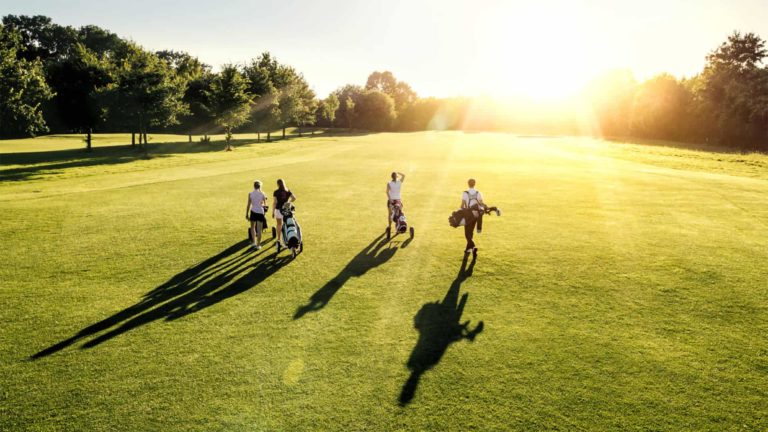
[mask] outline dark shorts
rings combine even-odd
[[[266,219],[264,214],[260,213],[256,213],[252,211],[250,212],[250,216],[249,218],[251,222],[259,222],[266,223]]]

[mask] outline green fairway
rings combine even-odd
[[[91,154],[83,151],[82,135],[0,142],[0,430],[144,431],[283,430],[768,430],[768,156],[691,151],[674,147],[630,145],[582,138],[540,138],[488,133],[424,132],[304,138],[257,144],[253,135],[238,137],[236,151],[222,152],[223,144],[187,143],[187,136],[151,136],[149,158],[126,146],[130,135],[97,136]],[[270,197],[279,177],[294,191],[306,250],[292,261],[286,251],[276,256],[273,240],[259,252],[246,247],[245,205],[254,178],[262,180]],[[504,210],[502,217],[487,216],[476,262],[463,261],[464,230],[451,228],[446,219],[459,205],[468,177],[475,177],[487,202]],[[392,170],[406,173],[402,199],[416,238],[384,240],[386,183]]]

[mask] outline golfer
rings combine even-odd
[[[261,248],[261,242],[262,230],[266,220],[264,213],[264,206],[266,205],[267,197],[261,192],[261,182],[257,180],[253,185],[255,189],[248,194],[248,201],[246,209],[246,219],[250,221],[251,225],[251,233],[254,240],[252,247],[257,250]]]
[[[275,205],[272,216],[276,221],[277,240],[276,247],[283,242],[281,241],[282,234],[283,216],[281,210],[285,204],[294,202],[296,199],[295,195],[287,188],[283,179],[278,179],[277,182],[278,189],[275,190],[273,194]],[[282,247],[285,247],[284,243]]]
[[[401,193],[402,183],[404,182],[405,174],[398,172],[392,172],[391,175],[392,180],[388,182],[386,190],[387,198],[388,224],[388,230],[391,229],[393,214],[393,210],[392,206],[399,202],[402,206],[401,197]]]
[[[478,235],[482,232],[482,219],[483,213],[482,209],[484,205],[482,193],[475,188],[476,183],[475,179],[471,178],[468,181],[469,189],[462,193],[461,209],[465,209],[465,237],[467,241],[465,252],[467,253],[471,252],[476,253],[477,249],[473,240],[474,231],[476,226]]]

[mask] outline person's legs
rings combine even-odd
[[[257,243],[256,242],[257,240],[256,223],[255,221],[251,221],[250,227],[251,233],[251,237],[253,242],[252,244],[254,247]],[[258,237],[260,237],[261,232],[258,232]]]
[[[262,221],[258,221],[253,225],[256,225],[256,234],[257,241],[256,243],[258,249],[261,245],[262,229],[263,223]]]
[[[473,240],[474,230],[476,224],[476,220],[470,213],[472,212],[467,212],[468,214],[465,218],[465,236],[467,243],[465,250],[469,251],[475,247],[475,244]]]
[[[391,229],[391,227],[393,216],[393,209],[391,205],[391,203],[388,199],[387,204],[387,211],[388,217],[387,215],[388,225],[388,229]]]

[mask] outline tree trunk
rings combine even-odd
[[[131,146],[134,147],[135,147],[136,143],[135,136],[136,135],[135,132],[132,132],[131,135]]]
[[[146,149],[148,142],[147,133],[145,128],[144,133],[144,145],[145,149]]]
[[[299,137],[302,137],[302,133],[301,126],[297,126],[298,133]]]
[[[188,142],[191,143],[192,143],[192,135],[190,134],[188,134]]]
[[[87,134],[86,140],[87,146],[87,151],[91,151],[92,147],[92,130],[93,129],[89,128]]]
[[[260,142],[260,131],[257,131],[257,142]]]
[[[271,142],[271,132],[267,132],[267,142]]]
[[[286,127],[283,127],[282,130],[282,139],[285,139],[286,135]]]

